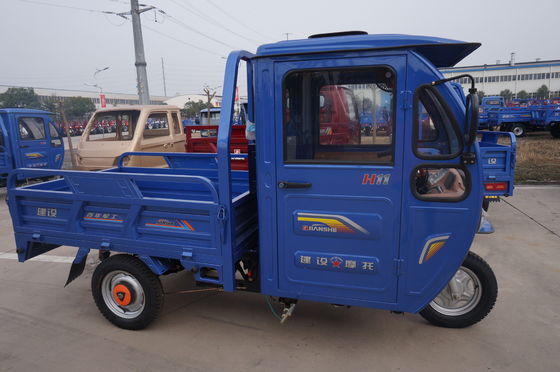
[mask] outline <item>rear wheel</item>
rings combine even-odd
[[[446,287],[419,314],[435,325],[450,328],[463,328],[474,324],[485,318],[492,309],[497,299],[497,282],[491,267],[480,257],[470,251],[463,263]]]
[[[516,137],[523,137],[526,133],[526,128],[524,124],[520,123],[515,123],[511,125],[510,130]]]
[[[159,279],[144,263],[134,256],[120,254],[109,257],[102,261],[96,268],[92,278],[92,293],[96,304],[101,313],[112,323],[121,328],[133,330],[143,329],[151,323],[159,314],[163,306],[163,290]]]

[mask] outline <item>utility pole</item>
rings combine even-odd
[[[282,33],[286,36],[286,40],[289,40],[289,35],[293,34],[291,33]]]
[[[148,84],[143,42],[142,32],[141,27],[140,14],[149,10],[154,9],[154,7],[148,7],[140,10],[139,7],[138,0],[131,0],[131,16],[132,20],[135,54],[135,64],[137,72],[137,86],[140,105],[146,105],[150,103]]]
[[[164,67],[164,60],[162,56],[161,58],[162,72],[163,78],[163,82],[164,96],[167,97],[166,88],[165,70]]]

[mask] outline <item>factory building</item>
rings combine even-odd
[[[81,97],[90,98],[97,108],[101,108],[101,103],[100,94],[104,95],[107,107],[112,107],[120,105],[126,105],[139,104],[138,95],[134,94],[115,93],[107,92],[100,93],[96,92],[77,90],[56,89],[48,88],[39,88],[33,87],[34,92],[39,96],[39,100],[42,102],[55,98],[59,101],[64,101],[64,99],[71,97]],[[158,96],[150,96],[150,104],[162,104],[170,97]],[[15,87],[13,86],[0,85],[0,93],[4,93],[8,88]]]
[[[483,92],[487,95],[498,95],[503,91],[507,89],[513,93],[514,97],[521,91],[528,93],[530,98],[534,98],[537,91],[542,85],[546,85],[549,90],[549,97],[560,97],[560,60],[541,61],[516,63],[514,53],[508,63],[498,63],[490,65],[466,66],[440,69],[446,78],[463,74],[469,74],[475,78],[476,85],[478,90]],[[469,81],[466,77],[458,81],[462,84],[466,92],[469,87]]]

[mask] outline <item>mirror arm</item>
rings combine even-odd
[[[452,77],[431,82],[431,85],[434,86],[438,85],[451,81],[467,77],[471,82],[471,86],[469,89],[469,93],[473,94],[477,92],[477,90],[475,86],[475,80],[471,75],[467,74],[463,74],[455,76]]]

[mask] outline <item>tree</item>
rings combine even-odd
[[[196,101],[198,102],[192,101],[187,101],[184,106],[184,107],[181,111],[182,116],[189,118],[191,118],[195,117],[199,114],[201,110],[206,108],[208,106],[201,100]]]
[[[520,99],[525,99],[529,98],[529,94],[524,90],[522,90],[517,93],[517,98]]]
[[[8,90],[0,95],[0,107],[7,108],[27,108],[40,109],[41,105],[39,100],[39,96],[34,92],[33,88],[8,88]]]
[[[43,110],[51,112],[56,113],[58,108],[58,102],[60,101],[60,97],[58,97],[53,94],[49,97],[43,99],[42,106]]]
[[[545,99],[549,98],[549,90],[547,86],[543,84],[540,88],[537,89],[536,94],[536,98],[539,99]]]
[[[203,90],[207,97],[206,107],[207,109],[207,121],[206,125],[210,125],[210,121],[211,117],[210,110],[213,106],[211,102],[217,94],[216,90],[214,88],[210,88],[207,84]]]
[[[65,113],[68,119],[72,120],[79,119],[83,119],[87,115],[91,113],[96,109],[94,104],[90,98],[80,97],[70,97],[65,100],[63,105]]]
[[[506,90],[502,90],[499,94],[501,96],[507,101],[512,99],[513,95],[513,91],[512,93],[509,89],[504,89]]]
[[[485,95],[485,92],[481,90],[477,91],[477,94],[479,98],[479,100],[480,102]]]

